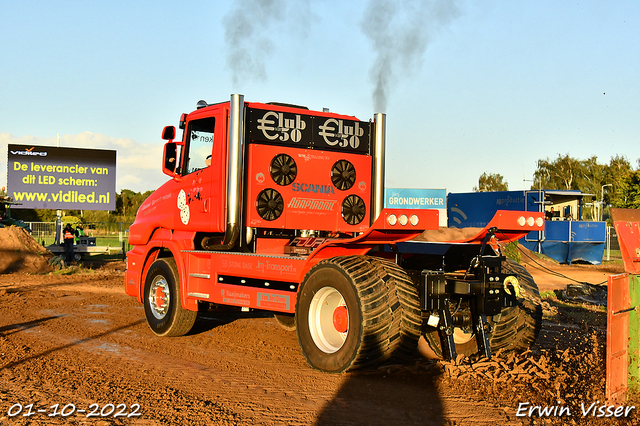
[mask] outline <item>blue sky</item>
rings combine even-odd
[[[537,160],[567,154],[582,160],[595,155],[602,164],[617,154],[626,156],[635,168],[640,157],[640,1],[420,1],[246,0],[224,1],[0,1],[0,158],[0,186],[6,185],[6,147],[8,143],[54,145],[59,133],[61,146],[118,150],[117,191],[125,188],[140,191],[154,189],[166,180],[160,171],[161,127],[177,123],[180,113],[192,111],[200,98],[212,102],[226,101],[231,93],[244,93],[246,101],[280,101],[354,115],[366,121],[376,112],[387,113],[387,187],[403,188],[443,188],[450,192],[470,192],[483,172],[502,174],[512,190],[529,188]],[[376,96],[376,81],[385,81],[384,96]]]

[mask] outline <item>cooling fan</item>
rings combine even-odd
[[[343,159],[336,162],[333,166],[331,170],[331,179],[335,187],[340,190],[345,191],[351,188],[355,182],[356,178],[356,172],[355,168],[352,163]]]
[[[279,192],[270,188],[268,188],[261,191],[258,195],[256,203],[257,212],[262,219],[269,221],[276,220],[282,214],[284,207],[284,203],[283,198]]]
[[[350,195],[346,197],[342,204],[342,215],[345,221],[350,225],[356,225],[360,223],[364,219],[366,212],[366,206],[363,200],[359,196],[355,195]]]
[[[279,154],[272,159],[270,167],[270,174],[272,178],[278,185],[283,186],[291,184],[295,179],[297,175],[297,166],[293,158],[286,154]]]

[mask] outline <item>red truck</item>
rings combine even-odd
[[[287,104],[245,102],[243,95],[232,95],[229,101],[210,105],[200,100],[196,110],[180,117],[181,138],[177,140],[175,126],[164,127],[163,172],[172,178],[142,203],[130,232],[125,281],[125,291],[143,303],[148,324],[157,336],[179,336],[190,332],[199,312],[214,304],[270,311],[284,328],[296,331],[303,355],[310,366],[328,372],[340,372],[415,356],[418,339],[424,336],[436,355],[454,359],[458,354],[490,356],[495,349],[521,350],[530,346],[540,330],[541,312],[537,287],[525,269],[502,254],[499,243],[513,241],[544,226],[542,213],[499,211],[485,229],[440,229],[437,210],[410,210],[384,209],[384,178],[385,114],[376,114],[371,121]]]

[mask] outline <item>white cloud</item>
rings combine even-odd
[[[126,189],[138,192],[143,192],[156,189],[169,178],[161,172],[161,158],[163,150],[163,144],[143,144],[130,139],[115,138],[97,133],[85,132],[75,135],[60,135],[60,147],[117,150],[116,175],[116,192]],[[0,156],[3,160],[0,164],[0,187],[7,187],[7,144],[33,145],[40,146],[57,146],[57,138],[46,138],[31,136],[17,137],[8,133],[0,133]]]

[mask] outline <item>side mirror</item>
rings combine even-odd
[[[167,142],[164,147],[163,158],[163,173],[169,176],[174,177],[176,172],[178,159],[177,156],[177,144],[173,142]],[[163,136],[164,138],[164,131]]]
[[[163,130],[162,135],[162,139],[165,140],[171,141],[175,138],[176,130],[174,126],[165,126]]]

